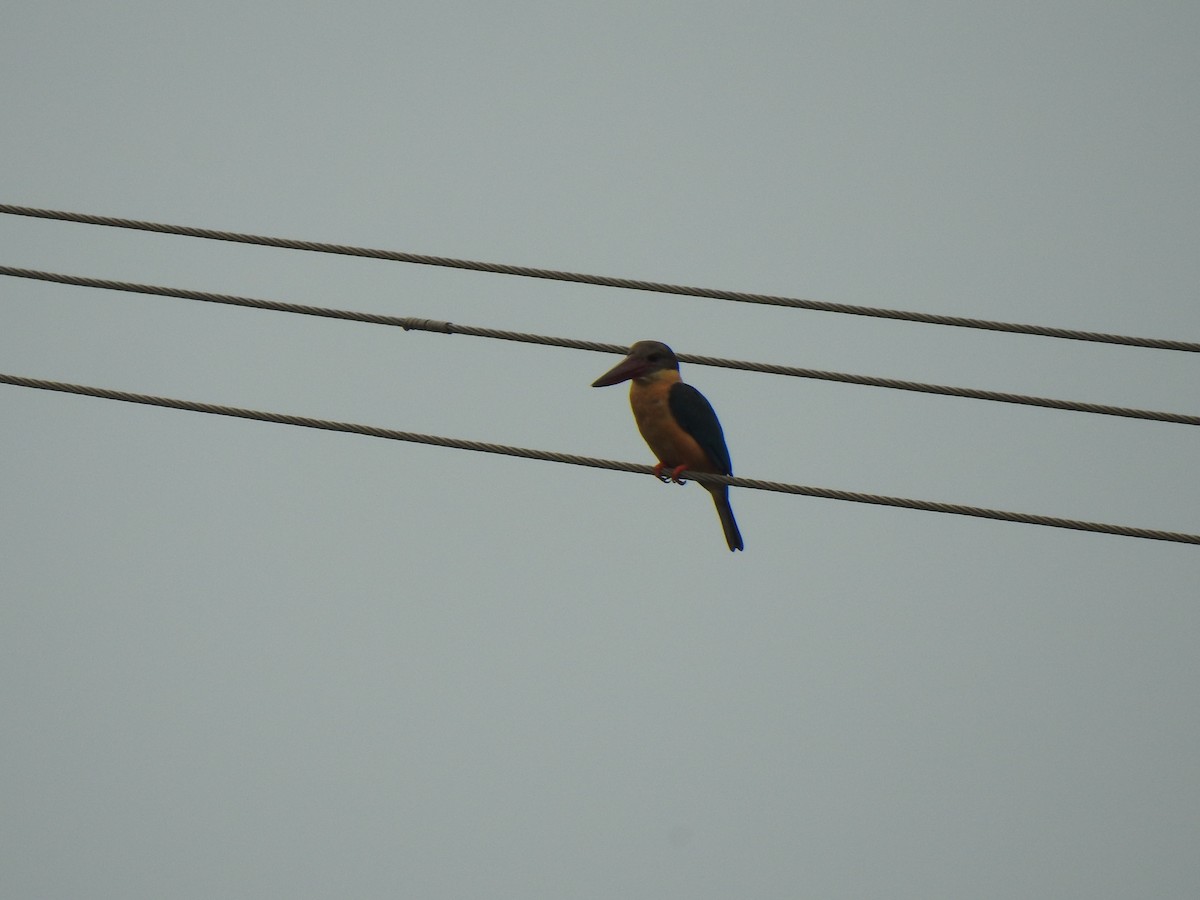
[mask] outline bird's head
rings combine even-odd
[[[613,368],[598,378],[591,386],[596,387],[613,385],[632,379],[647,379],[660,372],[671,370],[678,372],[679,364],[673,351],[664,343],[646,340],[637,342],[631,347],[627,356]]]

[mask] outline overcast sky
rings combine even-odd
[[[630,475],[0,386],[0,895],[16,898],[731,898],[1193,898],[1200,895],[1200,548],[737,489],[731,495],[747,550],[729,554],[707,493]],[[1200,6],[1193,2],[748,2],[130,3],[8,3],[0,36],[0,202],[847,303],[1200,341]],[[1072,342],[447,270],[0,216],[1,264],[621,343],[662,339],[676,351],[1197,414],[1197,355]],[[618,357],[0,278],[0,372],[646,463],[623,387],[588,387]],[[684,365],[722,419],[736,473],[750,477],[1200,533],[1196,428]]]

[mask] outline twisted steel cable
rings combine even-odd
[[[342,422],[129,392],[0,373],[0,383],[132,403],[255,420],[458,449],[641,474],[653,474],[653,466],[514,446],[416,433],[359,424]],[[702,483],[721,483],[736,487],[911,509],[1138,538],[1200,545],[1200,535],[1015,512],[964,505],[832,489],[738,477],[685,472],[684,477]]]
[[[243,307],[401,327],[405,329],[448,334],[456,334],[600,352],[625,353],[628,348],[621,344],[559,337],[452,323],[445,321],[353,311],[209,292],[63,274],[0,265],[0,275],[4,275],[86,287],[171,297]],[[677,358],[687,363],[762,373],[829,381],[1070,411],[1200,426],[1200,415],[1170,412],[1077,401],[1064,400],[997,391],[932,384],[897,379],[680,353]]]
[[[775,295],[705,288],[650,281],[379,249],[194,227],[9,204],[0,204],[0,213],[205,239],[385,260],[550,280],[580,283],[644,291],[914,322],[1157,349],[1200,352],[1200,342],[1140,337],[1115,334],[829,302]]]

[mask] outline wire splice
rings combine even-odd
[[[0,265],[0,275],[4,275],[85,287],[171,297],[212,303],[400,327],[404,329],[447,334],[456,334],[592,351],[624,354],[629,349],[621,344],[551,336],[458,324],[430,319],[361,312],[209,292],[47,272]],[[897,379],[679,353],[678,360],[692,364],[948,396],[1187,425],[1200,425],[1200,415],[1161,411],[1041,397],[1006,392],[932,384]]]

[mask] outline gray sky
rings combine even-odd
[[[1192,898],[1200,894],[1200,718],[1197,714],[1200,551],[1190,547],[741,490],[731,496],[748,549],[729,554],[707,494],[636,477],[0,386],[0,894],[7,897],[447,897]],[[0,34],[0,202],[843,302],[1150,336],[1200,339],[1199,7],[1196,3],[610,3],[10,3]],[[1196,356],[996,334],[323,256],[0,216],[4,264],[607,341],[665,340],[678,351],[1196,413]],[[621,388],[589,388],[616,357],[2,279],[0,372],[649,463]],[[1192,532],[1200,531],[1194,428],[685,366],[720,414],[739,475]]]

